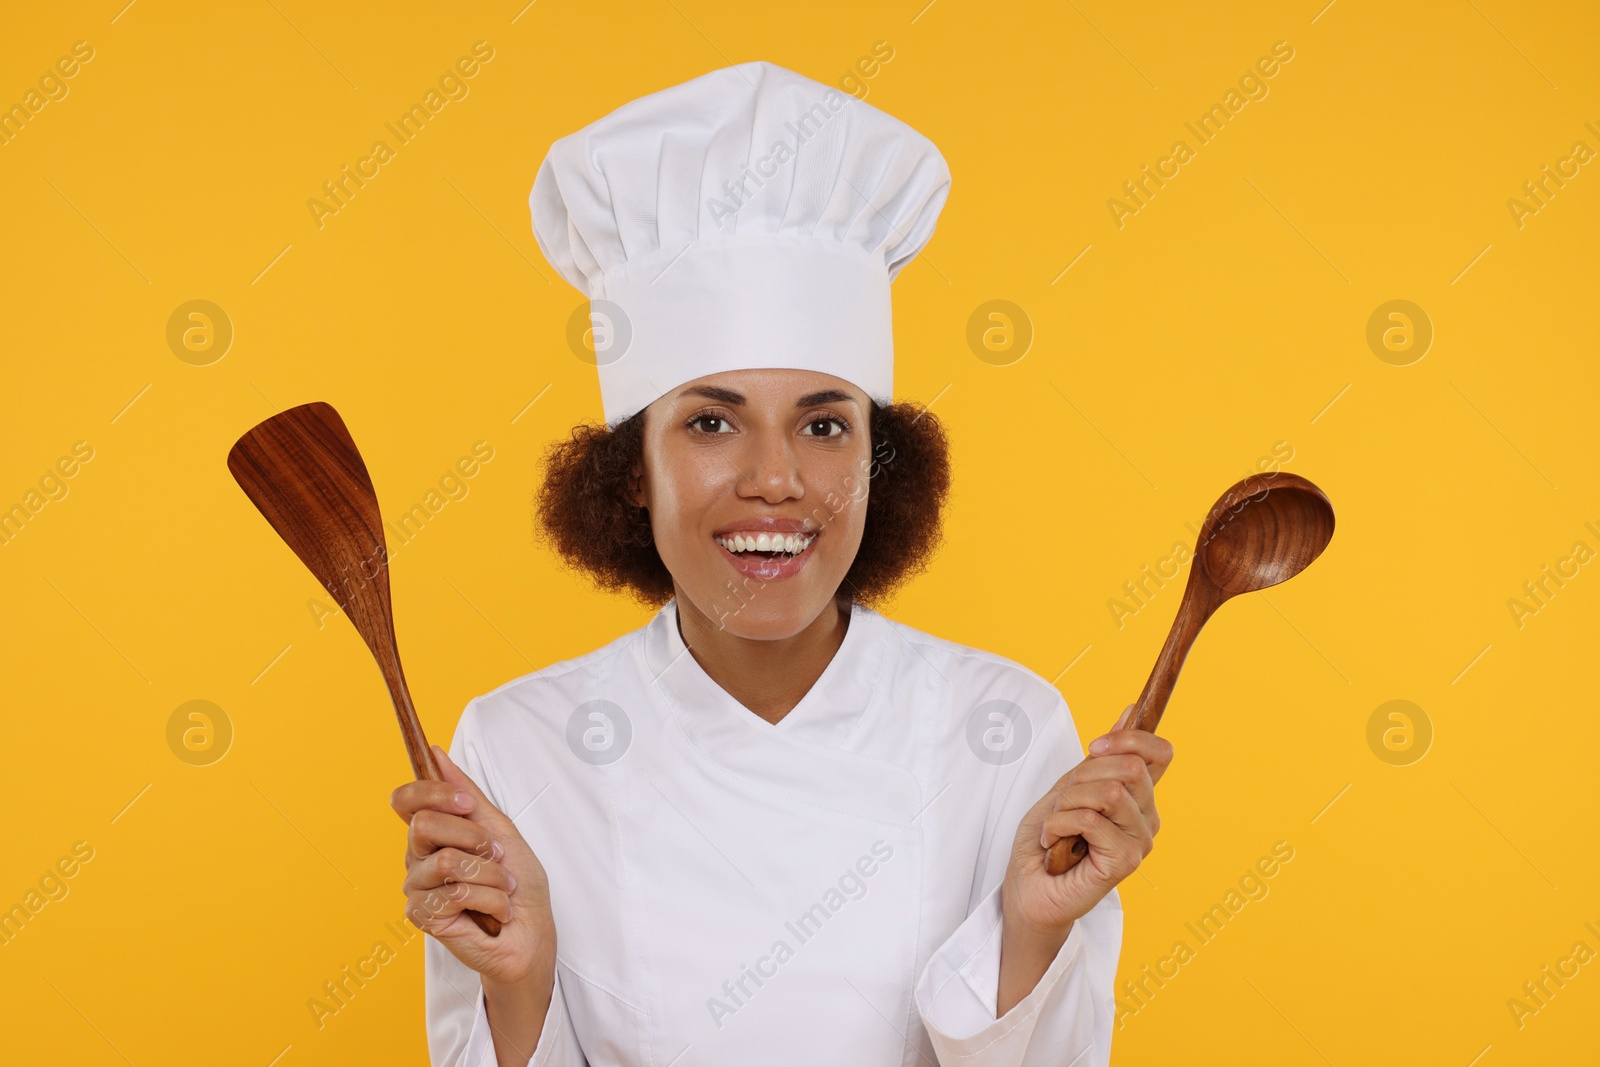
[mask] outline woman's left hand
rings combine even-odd
[[[1020,929],[1059,946],[1075,921],[1094,907],[1114,886],[1130,875],[1150,852],[1161,822],[1152,791],[1174,757],[1171,742],[1146,731],[1121,728],[1133,710],[1130,704],[1111,732],[1091,742],[1087,756],[1061,779],[1021,820],[1002,892],[1004,921],[1014,932]],[[1047,850],[1057,839],[1080,834],[1090,847],[1086,855],[1064,873],[1050,876],[1045,869]]]

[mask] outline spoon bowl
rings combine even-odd
[[[1298,574],[1320,555],[1331,539],[1335,520],[1331,505],[1321,490],[1305,479],[1282,471],[1267,485],[1251,488],[1252,479],[1246,479],[1230,489],[1211,511],[1201,533],[1198,557],[1213,584],[1228,596],[1269,588]]]

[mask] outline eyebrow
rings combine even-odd
[[[747,398],[737,391],[715,386],[694,386],[678,394],[679,398],[698,395],[734,406],[743,406]],[[826,403],[855,402],[855,398],[848,393],[840,390],[830,389],[804,395],[796,401],[795,407],[800,408]]]

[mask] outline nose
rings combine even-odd
[[[740,464],[742,476],[737,493],[747,499],[759,498],[773,504],[804,497],[804,486],[793,445],[786,433],[764,429],[747,433],[746,440],[749,449]]]

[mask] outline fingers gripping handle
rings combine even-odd
[[[1079,835],[1072,835],[1056,841],[1048,851],[1046,862],[1046,873],[1053,875],[1062,874],[1078,863],[1088,853],[1088,843]],[[1170,695],[1171,688],[1169,684],[1164,692],[1152,695],[1148,685],[1126,723],[1126,728],[1144,730],[1153,734]]]
[[[1204,593],[1194,594],[1196,571],[1191,570],[1190,586],[1149,677],[1125,724],[1126,728],[1144,730],[1153,734],[1166,708],[1189,650],[1202,627],[1221,601],[1213,594]],[[1078,834],[1057,841],[1049,850],[1046,861],[1046,872],[1052,875],[1062,874],[1081,860],[1088,853],[1088,845]]]
[[[442,782],[448,781],[439,769],[430,746],[423,745],[420,750],[420,755],[413,758],[414,770],[417,774],[418,780],[426,780]],[[464,912],[484,933],[497,938],[504,926],[495,916],[471,910]]]
[[[1088,843],[1079,835],[1072,835],[1056,841],[1048,851],[1045,867],[1047,874],[1058,875],[1064,873],[1083,859],[1088,852]],[[1141,729],[1153,733],[1170,694],[1170,685],[1164,693],[1159,694],[1159,703],[1152,703],[1148,685],[1146,691],[1135,706],[1126,724],[1127,729]],[[1123,725],[1119,720],[1119,727]]]

